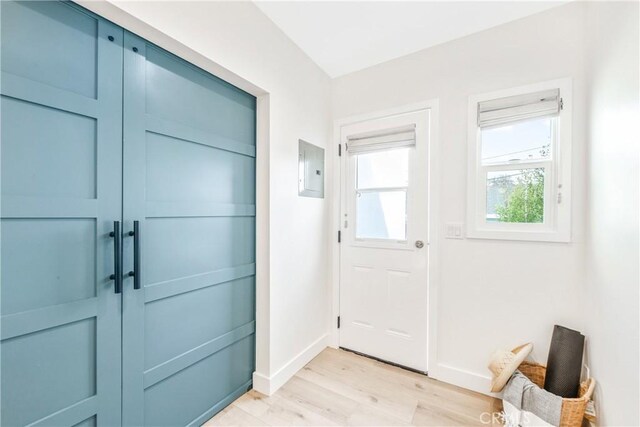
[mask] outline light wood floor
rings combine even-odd
[[[501,409],[500,403],[495,399],[434,380],[422,375],[398,368],[341,350],[326,349],[301,370],[288,382],[272,396],[266,396],[251,390],[207,422],[205,426],[327,426],[335,425],[354,426],[401,426],[405,425],[428,426],[485,426],[480,417],[483,412],[492,413]],[[485,414],[485,421],[490,418]]]

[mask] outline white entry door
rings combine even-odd
[[[347,125],[341,128],[342,160],[342,179],[340,273],[340,346],[413,369],[427,372],[428,294],[427,290],[428,252],[428,164],[429,110],[415,112]]]

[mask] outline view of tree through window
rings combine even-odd
[[[544,223],[544,193],[545,167],[536,167],[540,163],[551,161],[552,118],[539,118],[481,130],[482,132],[482,165],[487,167],[486,184],[486,221],[491,222],[530,223]]]
[[[487,220],[492,221],[522,223],[542,223],[544,218],[544,168],[500,172],[489,172],[487,179]],[[491,207],[492,212],[488,212]]]

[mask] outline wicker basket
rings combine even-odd
[[[562,405],[560,423],[560,427],[581,427],[587,403],[590,399],[593,393],[595,385],[595,380],[591,378],[581,383],[578,398],[563,398]],[[546,367],[539,364],[525,361],[520,365],[518,369],[533,382],[543,389],[545,379]]]

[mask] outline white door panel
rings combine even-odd
[[[385,145],[383,150],[351,153],[347,149],[342,157],[342,183],[341,232],[343,237],[341,245],[340,294],[340,346],[421,371],[427,371],[427,357],[428,303],[427,299],[428,213],[427,175],[428,155],[428,109],[416,112],[348,125],[341,129],[341,143],[347,143],[350,135],[380,131],[415,124],[415,146],[395,148]],[[422,248],[415,247],[418,240],[425,244]]]

